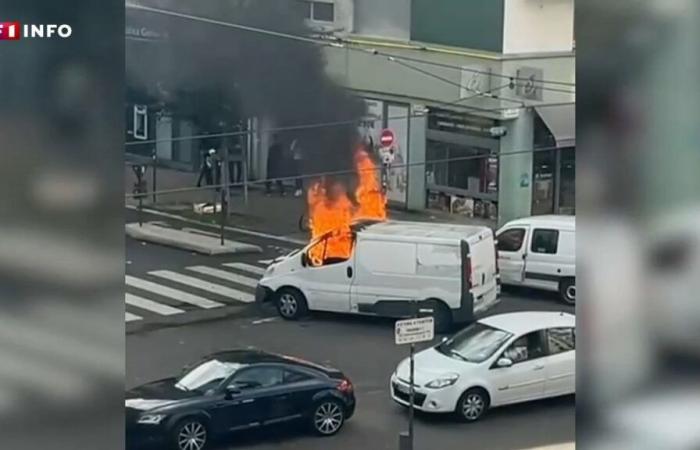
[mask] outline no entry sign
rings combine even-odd
[[[394,144],[395,140],[395,136],[394,132],[390,129],[386,128],[388,129],[383,129],[381,132],[380,139],[380,143],[382,147],[390,147]]]

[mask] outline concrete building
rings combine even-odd
[[[410,209],[437,208],[467,215],[489,216],[500,223],[522,216],[555,212],[574,213],[575,130],[574,0],[381,0],[320,0],[309,2],[309,23],[319,30],[334,34],[340,45],[326,48],[327,70],[336,80],[366,99],[370,114],[368,131],[377,143],[379,130],[386,127],[393,129],[397,137],[397,164],[405,163],[409,166],[392,169],[390,201]]]

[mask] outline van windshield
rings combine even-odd
[[[352,255],[355,242],[355,234],[351,232],[340,232],[336,231],[325,234],[317,240],[313,242],[307,247],[306,252],[309,262],[312,267],[318,267],[347,261]]]
[[[485,325],[478,322],[473,324],[456,334],[446,341],[435,347],[437,351],[447,356],[467,362],[480,363],[488,359],[512,336],[512,334],[502,330]]]

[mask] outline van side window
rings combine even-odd
[[[497,249],[500,251],[505,251],[510,252],[519,251],[521,248],[524,240],[525,234],[525,228],[514,228],[505,231],[497,236]]]
[[[533,253],[552,254],[557,254],[559,231],[550,229],[535,229],[532,236],[531,250]]]
[[[340,263],[348,260],[352,255],[355,238],[352,233],[335,233],[329,235],[310,247],[307,252],[311,267],[317,267]]]

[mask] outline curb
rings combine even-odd
[[[301,240],[282,236],[259,232],[237,227],[225,226],[225,230],[246,235],[263,238],[277,240],[283,242],[304,246],[308,244],[308,241]],[[220,225],[203,222],[174,214],[148,208],[144,208],[141,210],[145,213],[171,219],[177,220],[185,223],[194,224],[205,227],[220,230]],[[134,205],[125,205],[126,208],[131,210],[138,211],[138,207]]]
[[[205,235],[197,234],[175,229],[166,228],[150,223],[145,223],[141,226],[137,223],[125,224],[125,230],[127,235],[135,239],[139,240],[195,252],[207,255],[241,254],[250,253],[262,253],[262,248],[256,245],[229,240],[225,240],[223,245],[221,245],[219,239]]]

